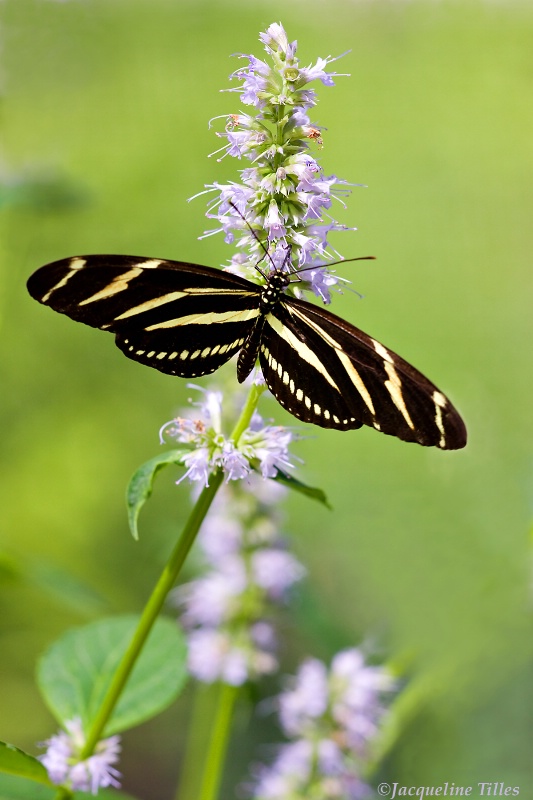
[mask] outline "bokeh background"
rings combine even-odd
[[[334,243],[346,257],[373,254],[379,260],[350,265],[345,272],[364,299],[348,292],[332,309],[399,352],[448,392],[465,417],[471,437],[466,451],[446,453],[415,447],[370,431],[339,433],[301,426],[306,438],[296,445],[300,478],[327,490],[333,513],[299,496],[289,497],[285,527],[309,575],[285,621],[284,669],[291,671],[307,653],[329,659],[338,648],[367,641],[377,655],[402,664],[409,682],[399,733],[381,768],[380,778],[412,785],[496,781],[521,788],[520,797],[533,796],[530,773],[532,652],[528,614],[528,541],[533,496],[531,347],[532,329],[531,265],[533,249],[533,7],[527,2],[339,2],[245,3],[168,0],[3,0],[2,13],[1,290],[1,649],[0,737],[32,752],[56,727],[32,683],[35,663],[41,650],[66,628],[108,614],[140,609],[190,507],[187,487],[175,487],[176,472],[163,475],[141,520],[141,541],[135,544],[128,533],[123,494],[132,470],[159,451],[157,429],[187,401],[186,383],[129,362],[114,347],[111,338],[39,307],[25,292],[25,280],[35,268],[58,257],[87,252],[113,252],[174,258],[217,266],[232,255],[220,237],[197,240],[207,226],[203,199],[185,202],[208,182],[235,179],[239,162],[206,157],[222,144],[207,127],[207,119],[240,109],[237,95],[220,93],[238,62],[230,54],[261,52],[257,33],[279,19],[298,44],[302,64],[351,49],[336,68],[351,73],[332,88],[319,86],[320,103],[312,118],[326,128],[321,158],[325,171],[369,187],[355,189],[340,219],[360,231],[336,236]],[[190,688],[173,709],[124,737],[125,788],[145,800],[172,798],[191,709]],[[261,701],[278,690],[265,683],[241,703],[224,794],[226,798],[277,735]],[[291,422],[272,399],[261,410],[279,422]]]

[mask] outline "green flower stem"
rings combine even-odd
[[[242,434],[250,424],[254,412],[257,406],[259,399],[267,387],[264,385],[259,387],[253,383],[239,419],[229,438],[237,445]]]
[[[187,726],[187,736],[179,772],[179,779],[173,800],[198,800],[198,792],[202,777],[200,767],[204,760],[207,749],[207,744],[212,726],[214,702],[216,698],[218,686],[197,681],[193,688]]]
[[[89,731],[80,759],[84,760],[92,754],[98,742],[104,734],[105,728],[118,701],[139,655],[164,603],[168,593],[175,583],[200,527],[219,488],[223,481],[224,473],[220,470],[211,475],[209,485],[203,489],[187,521],[180,537],[143,611],[136,631],[115,673],[99,710]],[[253,385],[231,437],[237,443],[240,437],[249,424],[259,399],[265,388]]]
[[[203,777],[198,800],[217,800],[222,776],[223,765],[229,741],[233,711],[240,687],[236,687],[221,683],[219,693],[218,704],[204,767]]]
[[[55,796],[54,800],[71,800],[74,796],[72,792],[65,787],[59,787],[56,795]]]
[[[139,655],[164,603],[168,593],[173,586],[211,504],[223,480],[224,473],[220,470],[210,476],[210,484],[203,489],[192,511],[180,537],[144,609],[134,635],[116,671],[96,717],[89,732],[80,760],[88,758],[103,735],[105,727],[115,707]]]

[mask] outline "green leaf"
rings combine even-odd
[[[97,796],[99,800],[137,800],[133,796],[114,789],[100,789]],[[75,800],[88,800],[88,793],[75,792],[74,795]]]
[[[272,479],[281,483],[289,488],[305,495],[321,503],[330,510],[332,510],[332,506],[330,504],[324,491],[318,488],[308,486],[291,475],[283,471],[278,468],[277,476]]]
[[[0,800],[56,800],[58,792],[56,787],[54,789],[37,784],[33,781],[6,774],[0,774]],[[84,798],[87,800],[87,794]]]
[[[146,462],[137,469],[129,482],[126,493],[126,499],[128,511],[128,519],[133,538],[138,539],[138,532],[137,521],[140,510],[152,493],[154,477],[161,469],[171,464],[180,464],[183,456],[188,450],[184,448],[166,451]]]
[[[81,615],[88,617],[100,615],[105,607],[105,600],[89,586],[78,578],[56,565],[43,561],[32,560],[27,565],[27,579],[40,588],[46,591],[51,595],[62,605]]]
[[[0,774],[0,800],[58,800],[59,792],[59,787],[50,788],[45,786],[37,785],[32,781],[5,774]],[[132,795],[121,792],[114,789],[101,789],[98,793],[98,800],[137,800]],[[87,800],[93,796],[83,792],[76,792],[71,796],[76,800]]]
[[[81,718],[84,731],[88,730],[101,704],[116,669],[132,639],[139,621],[139,617],[129,615],[102,620],[67,632],[47,650],[38,663],[37,680],[45,702],[61,724],[76,717]],[[109,735],[134,726],[160,712],[172,703],[183,687],[187,676],[185,640],[176,623],[168,618],[159,618],[151,632],[106,728],[105,734]]]
[[[0,741],[0,772],[28,779],[48,786],[52,786],[45,768],[37,759],[12,745]]]

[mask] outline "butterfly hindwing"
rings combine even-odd
[[[280,303],[275,312],[267,315],[260,351],[260,362],[266,384],[284,408],[299,419],[316,424],[322,427],[343,429],[360,428],[363,424],[360,413],[362,409],[353,401],[350,407],[335,377],[337,355],[314,330],[296,325],[285,303]]]
[[[240,350],[245,341],[252,323],[227,323],[215,330],[213,325],[197,325],[189,326],[184,330],[179,329],[175,332],[162,331],[140,334],[116,335],[116,345],[125,355],[138,362],[156,369],[167,374],[188,378],[199,377],[213,372],[225,363]]]
[[[311,390],[310,400],[320,405],[319,394],[340,404],[342,399],[347,410],[344,419],[337,413],[340,423],[320,415],[311,421],[324,427],[345,428],[355,426],[351,422],[351,417],[384,433],[396,436],[401,439],[444,449],[458,449],[466,444],[466,430],[459,414],[441,391],[417,370],[400,357],[363,332],[335,315],[302,300],[286,299],[280,305],[284,319],[275,310],[280,322],[317,357],[324,374],[303,359],[298,368],[299,378],[306,381]],[[333,390],[324,392],[324,377]]]

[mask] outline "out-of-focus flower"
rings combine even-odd
[[[365,763],[369,757],[371,744],[379,732],[379,726],[385,714],[384,696],[395,688],[392,678],[384,668],[367,665],[360,650],[350,649],[335,655],[329,670],[320,660],[310,659],[302,665],[291,686],[279,698],[279,713],[282,730],[292,740],[279,748],[278,755],[270,766],[257,768],[254,800],[307,800],[312,797],[328,800],[362,800],[371,796],[370,788],[363,779]]]
[[[204,575],[177,590],[174,596],[182,610],[181,621],[187,632],[190,670],[197,679],[206,682],[222,681],[234,685],[240,685],[261,675],[272,672],[277,668],[275,631],[269,619],[275,607],[285,601],[292,586],[304,576],[304,569],[294,556],[287,552],[278,531],[279,523],[276,510],[271,506],[285,490],[255,474],[248,479],[246,489],[239,484],[231,484],[222,488],[216,499],[213,511],[200,531],[199,541],[209,568]]]
[[[85,744],[85,739],[80,719],[75,719],[65,723],[66,730],[54,735],[43,743],[47,750],[39,759],[47,770],[52,783],[65,785],[75,791],[82,791],[97,794],[99,788],[111,786],[120,788],[120,773],[113,765],[118,762],[120,750],[120,737],[116,735],[102,740],[97,744],[94,754],[83,760],[79,760]]]

